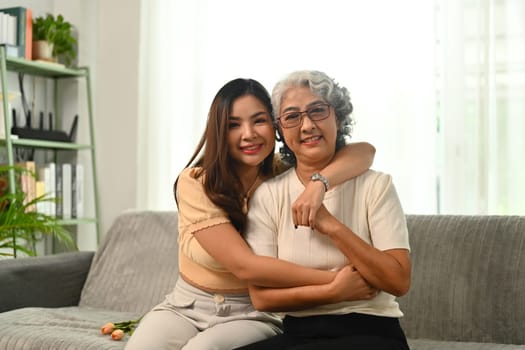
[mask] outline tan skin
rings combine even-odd
[[[381,251],[365,242],[350,229],[329,213],[322,204],[316,214],[315,229],[331,238],[352,264],[342,269],[334,281],[326,285],[319,285],[277,289],[251,285],[249,288],[252,301],[257,310],[270,311],[289,311],[305,309],[314,306],[347,300],[369,299],[376,296],[379,289],[399,297],[409,290],[411,267],[409,252],[405,249],[396,249]],[[297,157],[296,172],[304,183],[311,173],[328,166],[335,161],[335,138],[337,130],[335,115],[332,108],[329,118],[315,122],[305,117],[302,125],[294,130],[284,129],[283,134],[288,145]],[[280,113],[287,108],[303,110],[309,105],[319,100],[307,87],[291,88],[283,95]],[[315,144],[306,144],[303,142],[313,136],[323,135],[321,141]],[[353,286],[346,289],[344,284],[338,284],[337,279],[348,278],[346,286]]]
[[[290,287],[326,284],[335,281],[340,285],[346,284],[350,278],[344,274],[334,280],[337,272],[312,269],[281,260],[254,254],[246,242],[231,224],[227,223],[203,229],[193,234],[201,246],[218,262],[238,278],[250,284],[271,287]],[[237,170],[246,193],[253,192],[253,188],[259,185],[262,179],[257,179],[258,165],[268,153],[264,153],[265,146],[275,141],[267,136],[268,127],[273,128],[270,119],[264,121],[265,107],[254,98],[241,98],[233,103],[231,114],[231,125],[228,137],[230,154],[237,162]],[[369,143],[355,143],[347,146],[337,154],[331,165],[319,170],[334,185],[358,175],[370,167],[376,150]],[[315,213],[321,205],[325,190],[323,184],[316,181],[307,185],[305,190],[294,205],[297,216],[297,225],[314,225],[316,217]]]

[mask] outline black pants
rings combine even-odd
[[[397,318],[352,313],[344,315],[324,315],[304,317],[298,317],[286,316],[283,321],[284,333],[280,335],[239,348],[239,350],[262,350],[266,349],[275,350],[287,349],[292,350],[311,350],[315,349],[326,350],[371,350],[409,350],[406,338]]]

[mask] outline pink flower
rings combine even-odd
[[[120,329],[115,329],[111,334],[111,338],[114,340],[121,340],[124,336],[124,331]]]
[[[110,334],[114,331],[115,327],[115,325],[113,323],[109,322],[102,326],[101,329],[101,333],[104,334]]]

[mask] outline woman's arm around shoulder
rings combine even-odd
[[[339,150],[336,154],[332,162],[320,172],[330,186],[335,186],[362,174],[370,168],[374,159],[376,150],[374,146],[366,142],[350,143]],[[292,206],[293,221],[296,226],[300,225],[314,227],[315,225],[315,215],[322,203],[326,191],[325,184],[321,181],[310,181],[301,195],[295,201]]]

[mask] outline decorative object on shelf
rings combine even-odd
[[[71,62],[75,59],[77,54],[75,48],[77,41],[73,34],[73,28],[70,22],[65,21],[62,15],[59,15],[55,18],[51,13],[44,16],[35,17],[33,21],[33,59],[53,62],[57,62],[62,59],[67,66],[71,65]]]
[[[24,58],[28,60],[32,60],[32,10],[29,8],[19,6],[0,9],[0,12],[9,15],[14,16],[15,20],[13,29],[15,36],[15,41],[12,45],[6,46],[6,50],[9,56]]]
[[[36,256],[36,243],[42,240],[47,235],[52,236],[67,247],[72,248],[75,246],[72,238],[70,234],[59,222],[57,218],[38,212],[34,209],[39,203],[53,201],[55,199],[45,195],[33,198],[28,198],[28,193],[22,190],[21,180],[24,176],[34,178],[35,174],[22,167],[4,165],[0,167],[0,256],[12,256],[16,258],[19,252],[25,253],[28,256]],[[15,192],[11,193],[8,188],[7,173],[9,169],[13,169],[18,179]]]

